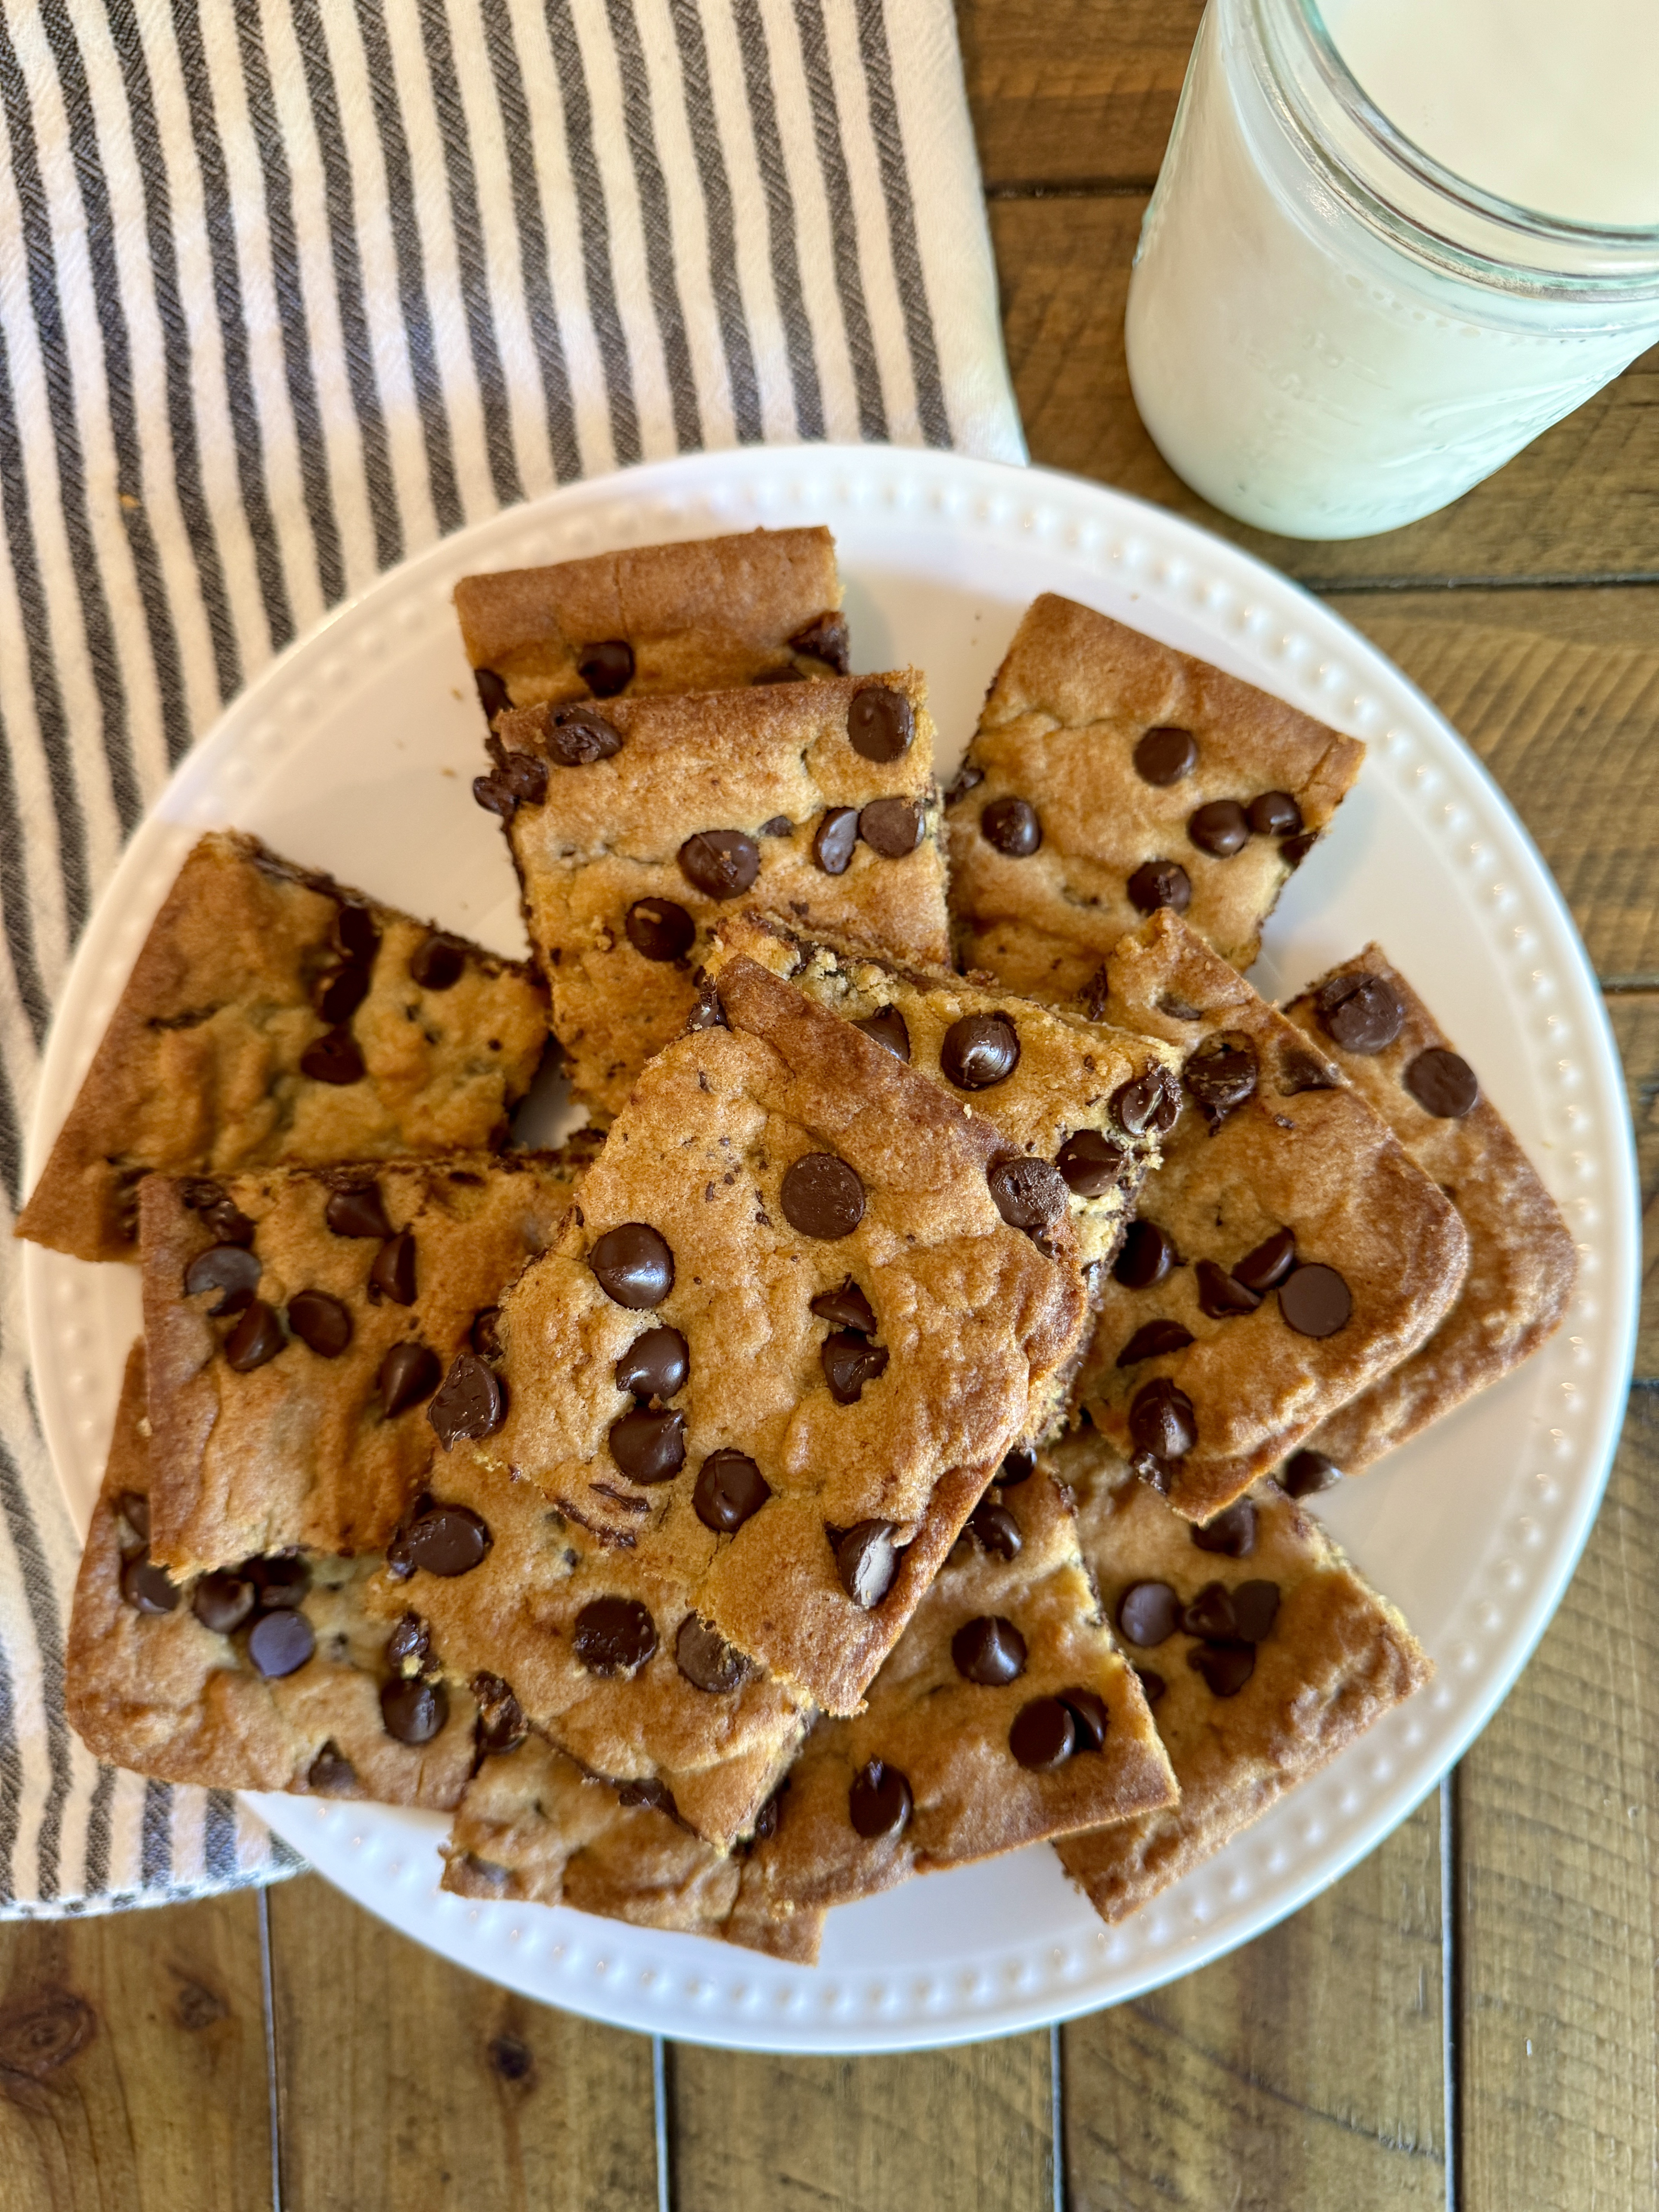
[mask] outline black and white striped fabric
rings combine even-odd
[[[4,0],[0,39],[0,1199],[15,1217],[43,1038],[80,931],[127,837],[184,751],[265,659],[378,573],[471,520],[576,477],[685,450],[766,441],[910,441],[1021,459],[950,0]],[[68,1729],[62,1706],[63,1636],[77,1549],[33,1415],[15,1246],[0,1245],[0,1912],[43,1915],[159,1900],[280,1875],[297,1862],[227,1793],[171,1788],[97,1765]]]

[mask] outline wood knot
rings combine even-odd
[[[0,2010],[0,2073],[39,2082],[74,2058],[95,2034],[97,2021],[91,2003],[70,1990],[56,1989]]]
[[[492,2069],[501,2080],[513,2082],[527,2081],[534,2071],[534,2054],[525,2041],[511,2033],[503,2033],[492,2039],[488,2046],[488,2057]]]
[[[193,2033],[204,2030],[228,2014],[228,2004],[219,1993],[176,1968],[171,1969],[178,1986],[173,2014],[179,2026]]]

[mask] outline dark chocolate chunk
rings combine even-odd
[[[991,1195],[1003,1220],[1013,1228],[1032,1233],[1051,1228],[1066,1213],[1067,1188],[1056,1168],[1045,1160],[1031,1156],[1016,1156],[994,1162],[987,1174]]]
[[[1148,1322],[1134,1332],[1118,1356],[1115,1364],[1120,1368],[1182,1350],[1194,1341],[1190,1331],[1173,1319],[1161,1319]]]
[[[965,1622],[953,1635],[951,1651],[957,1671],[966,1680],[985,1686],[1002,1686],[1015,1680],[1024,1671],[1027,1652],[1025,1639],[1015,1625],[1003,1616],[980,1616]]]
[[[1054,1165],[1072,1192],[1084,1198],[1098,1197],[1115,1187],[1127,1158],[1124,1148],[1091,1129],[1081,1129],[1068,1136],[1059,1150]]]
[[[859,815],[859,833],[867,845],[881,857],[899,860],[915,851],[922,835],[922,813],[916,802],[902,797],[884,797],[867,803]]]
[[[909,1783],[901,1771],[873,1759],[857,1772],[848,1790],[848,1817],[856,1833],[867,1841],[895,1839],[903,1832],[914,1805]]]
[[[1334,1066],[1305,1048],[1282,1043],[1279,1048],[1277,1086],[1280,1096],[1287,1098],[1309,1091],[1336,1088],[1341,1080]]]
[[[825,811],[814,834],[812,848],[814,861],[825,872],[836,877],[844,872],[850,865],[858,840],[859,811],[850,807],[836,807]]]
[[[1256,1546],[1257,1520],[1255,1506],[1249,1498],[1238,1499],[1213,1516],[1205,1525],[1192,1525],[1189,1535],[1194,1547],[1205,1552],[1237,1559],[1250,1556]]]
[[[396,1343],[388,1349],[380,1364],[379,1381],[385,1417],[391,1419],[428,1400],[438,1388],[443,1372],[436,1352],[418,1340]]]
[[[1149,1133],[1160,1137],[1170,1133],[1178,1121],[1181,1107],[1180,1085],[1171,1072],[1160,1064],[1121,1085],[1112,1097],[1112,1109],[1120,1125],[1130,1136],[1140,1136]]]
[[[1221,858],[1231,857],[1249,842],[1251,825],[1244,807],[1233,799],[1221,799],[1206,803],[1194,811],[1187,824],[1189,839],[1197,848],[1212,856]]]
[[[1297,1267],[1279,1288],[1280,1310],[1286,1322],[1298,1333],[1314,1339],[1329,1338],[1346,1324],[1352,1312],[1352,1297],[1347,1284],[1338,1271],[1326,1265],[1316,1263]]]
[[[821,1347],[821,1363],[831,1395],[836,1403],[848,1406],[858,1402],[864,1385],[881,1376],[890,1362],[888,1349],[870,1344],[863,1335],[841,1331],[829,1336]]]
[[[850,642],[847,617],[838,611],[825,611],[789,637],[788,643],[794,652],[826,662],[836,673],[848,674]]]
[[[429,1625],[413,1611],[405,1611],[392,1628],[386,1647],[386,1661],[399,1671],[408,1674],[428,1672],[432,1669],[431,1633]]]
[[[412,1305],[416,1295],[416,1247],[413,1231],[407,1228],[393,1235],[380,1247],[369,1270],[370,1290],[401,1306]]]
[[[693,887],[708,897],[720,902],[740,895],[753,886],[760,869],[760,851],[754,839],[738,830],[720,829],[695,833],[681,843],[677,855],[680,870]]]
[[[1134,1290],[1148,1289],[1161,1282],[1182,1260],[1172,1237],[1155,1224],[1144,1218],[1131,1223],[1113,1269],[1114,1279],[1122,1286]]]
[[[1342,1480],[1341,1470],[1326,1455],[1305,1448],[1293,1454],[1279,1475],[1279,1485],[1294,1498],[1317,1494],[1334,1486]]]
[[[661,1325],[642,1333],[618,1358],[614,1370],[617,1388],[641,1400],[667,1401],[683,1389],[689,1374],[689,1349],[684,1337],[678,1329]]]
[[[872,1518],[860,1522],[847,1531],[836,1545],[836,1565],[843,1587],[854,1603],[866,1611],[874,1608],[886,1595],[896,1574],[899,1555],[894,1542],[894,1523]]]
[[[702,1462],[693,1492],[694,1509],[702,1524],[719,1534],[733,1534],[763,1505],[772,1493],[753,1459],[729,1447],[713,1452]]]
[[[422,989],[442,993],[453,988],[465,971],[467,947],[462,940],[441,933],[434,933],[423,940],[409,960],[411,978]]]
[[[872,1336],[877,1332],[877,1319],[866,1295],[848,1274],[840,1288],[819,1293],[810,1301],[810,1312],[838,1328]]]
[[[1019,1062],[1021,1049],[1016,1024],[1009,1015],[1000,1012],[962,1016],[947,1029],[940,1047],[940,1068],[948,1080],[961,1090],[976,1091],[993,1087],[1011,1077]]]
[[[677,902],[662,898],[648,897],[635,902],[627,911],[624,927],[629,943],[645,959],[663,963],[684,958],[695,939],[696,926],[689,912]]]
[[[658,1648],[655,1626],[647,1607],[636,1600],[606,1595],[590,1601],[578,1613],[573,1643],[575,1657],[590,1673],[607,1678],[629,1673],[647,1662]]]
[[[380,1698],[384,1729],[395,1740],[413,1748],[430,1741],[441,1733],[448,1717],[447,1693],[442,1683],[399,1676],[383,1684]]]
[[[618,1784],[617,1792],[618,1803],[626,1808],[649,1809],[675,1817],[677,1808],[672,1792],[659,1778],[647,1776]]]
[[[1109,1723],[1109,1711],[1103,1698],[1095,1691],[1080,1686],[1066,1688],[1060,1693],[1060,1700],[1073,1718],[1075,1738],[1075,1752],[1079,1754],[1103,1750]]]
[[[675,1656],[680,1673],[698,1689],[711,1694],[727,1695],[742,1686],[757,1670],[744,1654],[724,1640],[715,1630],[691,1612],[683,1620],[675,1638]]]
[[[364,964],[347,963],[331,971],[320,981],[314,1001],[319,1018],[331,1026],[347,1023],[368,994],[371,982],[370,969]]]
[[[612,639],[592,643],[582,648],[577,658],[578,673],[596,697],[611,697],[621,692],[633,678],[635,665],[634,651],[628,640]]]
[[[277,1316],[267,1304],[256,1299],[244,1310],[224,1345],[226,1361],[235,1372],[250,1372],[267,1363],[283,1350],[286,1340]]]
[[[1016,1761],[1023,1767],[1034,1771],[1054,1771],[1066,1762],[1076,1747],[1076,1727],[1068,1708],[1058,1698],[1046,1697],[1027,1703],[1017,1717],[1010,1731],[1009,1747]]]
[[[945,793],[944,804],[948,808],[953,806],[982,784],[985,779],[983,770],[964,761],[959,767],[955,777]]]
[[[672,1480],[684,1464],[685,1455],[685,1425],[684,1413],[678,1409],[654,1410],[636,1407],[611,1423],[608,1439],[612,1456],[623,1475],[644,1487]]]
[[[473,1353],[459,1354],[428,1408],[428,1419],[446,1451],[460,1439],[480,1440],[497,1432],[506,1418],[507,1403],[504,1386],[490,1368]]]
[[[518,1747],[528,1736],[529,1726],[522,1708],[511,1686],[499,1675],[482,1669],[472,1675],[470,1686],[478,1709],[475,1726],[475,1745],[480,1755],[502,1755]]]
[[[759,835],[775,838],[787,837],[793,834],[793,824],[788,817],[779,815],[769,818],[761,825]]]
[[[673,1255],[667,1243],[657,1230],[643,1223],[625,1223],[604,1233],[598,1240],[590,1256],[590,1267],[602,1290],[616,1303],[629,1310],[647,1310],[659,1305],[672,1290],[675,1274]]]
[[[855,1230],[864,1216],[866,1200],[862,1180],[847,1162],[830,1153],[809,1153],[793,1162],[782,1176],[779,1199],[787,1221],[801,1234],[825,1241],[836,1241]]]
[[[990,802],[981,810],[979,824],[981,836],[996,850],[1010,858],[1024,858],[1036,853],[1042,842],[1042,828],[1037,811],[1028,801],[1019,797],[1006,796]]]
[[[1148,1707],[1154,1707],[1166,1693],[1168,1686],[1166,1679],[1155,1670],[1135,1668],[1134,1671],[1140,1683]]]
[[[356,902],[343,901],[337,908],[334,928],[337,945],[347,960],[358,963],[372,963],[380,942],[380,930],[370,908]]]
[[[1202,1675],[1212,1692],[1218,1698],[1229,1698],[1237,1694],[1250,1679],[1255,1668],[1255,1649],[1249,1644],[1200,1644],[1188,1652],[1188,1664]]]
[[[1235,1281],[1252,1291],[1261,1295],[1278,1285],[1290,1271],[1295,1261],[1296,1241],[1293,1231],[1283,1227],[1271,1234],[1236,1264],[1231,1272]]]
[[[318,1356],[329,1358],[338,1358],[352,1341],[353,1326],[350,1312],[342,1301],[327,1293],[307,1289],[296,1294],[287,1304],[289,1330]]]
[[[1310,831],[1281,841],[1278,848],[1281,858],[1293,869],[1300,866],[1317,841],[1317,833]]]
[[[311,1624],[302,1612],[287,1608],[263,1613],[255,1621],[247,1637],[247,1656],[259,1674],[268,1680],[281,1679],[297,1672],[313,1656],[317,1641]]]
[[[1399,1036],[1404,1022],[1404,1007],[1390,985],[1382,977],[1350,972],[1334,977],[1321,986],[1315,996],[1316,1015],[1320,1025],[1342,1049],[1360,1055],[1373,1055],[1385,1049]]]
[[[419,1570],[446,1579],[457,1577],[472,1571],[482,1562],[493,1544],[490,1531],[480,1516],[468,1507],[457,1504],[434,1504],[419,1513],[388,1547],[387,1559],[404,1573]]]
[[[1177,862],[1160,858],[1146,862],[1129,877],[1126,890],[1136,909],[1147,915],[1166,908],[1181,915],[1188,910],[1191,897],[1191,882],[1185,870]]]
[[[1036,1468],[1036,1453],[1032,1448],[1017,1445],[1004,1456],[994,1480],[1002,1489],[1017,1486],[1030,1479]]]
[[[1197,1427],[1191,1400],[1166,1376],[1146,1382],[1136,1394],[1130,1408],[1129,1428],[1135,1447],[1167,1461],[1180,1458],[1193,1448],[1197,1440]]]
[[[1271,1632],[1280,1602],[1280,1591],[1278,1583],[1266,1579],[1248,1581],[1235,1587],[1231,1595],[1238,1638],[1253,1644],[1261,1642]]]
[[[217,1318],[244,1310],[252,1303],[262,1273],[262,1264],[254,1253],[240,1243],[219,1243],[200,1253],[190,1263],[182,1279],[185,1295],[194,1296],[213,1289],[222,1292],[216,1303],[208,1310],[210,1317]]]
[[[481,1358],[492,1360],[501,1357],[502,1349],[499,1332],[501,1310],[499,1306],[492,1305],[482,1309],[475,1315],[469,1330],[469,1341],[473,1351]]]
[[[361,1050],[349,1030],[335,1026],[314,1041],[301,1056],[301,1072],[313,1079],[343,1087],[362,1079],[366,1071]]]
[[[908,750],[915,735],[915,714],[910,701],[902,694],[884,685],[868,685],[855,693],[848,709],[848,735],[854,750],[865,758],[882,765],[899,759]]]
[[[1013,1513],[1005,1504],[987,1498],[981,1500],[969,1517],[969,1528],[986,1553],[1011,1561],[1023,1549],[1023,1537]]]
[[[1210,1039],[1187,1060],[1182,1081],[1213,1135],[1229,1115],[1245,1103],[1255,1093],[1260,1072],[1255,1048],[1244,1038],[1225,1035]]]
[[[120,1574],[120,1589],[125,1601],[143,1614],[157,1615],[171,1613],[178,1606],[180,1592],[163,1567],[150,1560],[146,1552],[125,1561]]]
[[[1133,761],[1137,774],[1148,783],[1158,787],[1169,787],[1185,778],[1198,763],[1198,748],[1191,732],[1175,726],[1158,726],[1146,732],[1134,748]]]
[[[221,1186],[208,1180],[191,1180],[183,1183],[180,1193],[185,1205],[198,1214],[204,1227],[219,1243],[245,1246],[252,1244],[256,1224],[235,1206]]]
[[[1252,799],[1248,809],[1249,828],[1255,834],[1283,838],[1300,831],[1304,824],[1300,805],[1291,794],[1275,790],[1263,793]]]
[[[1212,1260],[1205,1259],[1195,1263],[1195,1275],[1200,1310],[1210,1318],[1228,1318],[1256,1311],[1261,1303],[1261,1295],[1236,1279]]]
[[[887,1006],[870,1016],[856,1021],[853,1025],[907,1065],[910,1059],[910,1040],[903,1017],[896,1006]]]
[[[495,671],[487,667],[480,667],[473,671],[476,689],[482,707],[488,719],[492,722],[497,715],[509,710],[512,703],[508,689],[503,678]]]
[[[1125,1640],[1139,1648],[1151,1648],[1165,1641],[1180,1626],[1182,1610],[1180,1600],[1172,1587],[1162,1581],[1146,1581],[1132,1584],[1123,1594],[1117,1608],[1116,1624]]]
[[[1404,1071],[1403,1084],[1424,1110],[1436,1118],[1459,1119],[1469,1113],[1480,1098],[1480,1088],[1473,1070],[1462,1056],[1447,1048],[1432,1048],[1416,1056]]]
[[[352,1765],[331,1739],[323,1745],[314,1758],[307,1772],[306,1787],[314,1793],[331,1796],[345,1796],[352,1794],[357,1787],[357,1776]]]
[[[1206,1639],[1224,1641],[1237,1638],[1237,1624],[1231,1594],[1224,1583],[1214,1580],[1202,1587],[1193,1601],[1184,1608],[1181,1624],[1184,1633]]]
[[[327,1226],[336,1235],[343,1237],[389,1239],[394,1233],[386,1212],[382,1194],[377,1183],[373,1182],[334,1191],[326,1203],[325,1216]]]
[[[262,1612],[299,1607],[310,1589],[312,1573],[307,1560],[291,1553],[281,1553],[252,1558],[243,1563],[240,1573],[254,1584]]]

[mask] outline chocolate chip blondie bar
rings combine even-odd
[[[738,534],[702,541],[624,550],[539,568],[463,578],[455,589],[455,605],[482,702],[491,720],[508,708],[642,693],[716,690],[848,672],[848,641],[831,533],[818,527]]]
[[[1181,914],[1226,960],[1243,970],[1256,957],[1262,926],[1290,875],[1330,822],[1358,773],[1365,749],[1268,694],[1078,604],[1046,593],[1030,608],[994,681],[962,770],[949,796],[952,917],[963,965],[988,970],[1010,989],[1060,1002],[1088,993],[1117,939],[1158,909]]]
[[[920,676],[904,672],[682,698],[625,698],[604,707],[520,708],[501,717],[491,741],[498,765],[475,787],[481,802],[502,814],[523,890],[529,937],[552,988],[553,1020],[578,1097],[605,1114],[618,1111],[645,1061],[681,1031],[697,1000],[694,977],[714,923],[736,899],[774,908],[808,926],[851,929],[906,958],[939,962],[949,953],[931,726]]]
[[[157,916],[16,1232],[82,1260],[137,1258],[137,1186],[146,1174],[224,1176],[248,1167],[491,1147],[504,1140],[508,1115],[532,1082],[546,1043],[546,998],[533,972],[280,859],[248,836],[211,832],[192,849]]]

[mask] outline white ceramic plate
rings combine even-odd
[[[1377,937],[1460,1041],[1568,1214],[1581,1251],[1580,1286],[1566,1327],[1532,1363],[1371,1473],[1321,1501],[1321,1513],[1364,1569],[1405,1611],[1439,1668],[1433,1685],[1202,1868],[1119,1929],[1103,1928],[1045,1848],[924,1881],[829,1916],[821,1966],[804,1971],[712,1942],[532,1907],[471,1904],[438,1891],[440,1820],[377,1807],[269,1796],[254,1800],[265,1819],[328,1877],[393,1924],[477,1972],[549,2002],[632,2028],[714,2044],[800,2051],[914,2047],[1002,2033],[1124,2000],[1218,1955],[1289,1913],[1376,1846],[1456,1759],[1510,1686],[1557,1605],[1599,1503],[1623,1408],[1636,1309],[1638,1212],[1631,1137],[1619,1066],[1593,979],[1565,908],[1523,830],[1473,754],[1394,667],[1329,610],[1242,553],[1164,513],[1086,483],[935,453],[811,448],[699,455],[568,489],[449,539],[392,574],[275,663],[193,751],[132,843],[82,944],[50,1042],[33,1137],[32,1176],[68,1107],[148,926],[187,847],[202,827],[235,823],[376,895],[511,951],[523,950],[515,887],[497,826],[470,801],[482,726],[448,600],[461,574],[756,526],[827,522],[839,541],[857,668],[915,662],[927,672],[948,774],[1023,608],[1042,589],[1064,592],[1252,679],[1368,742],[1366,766],[1334,830],[1296,878],[1271,926],[1255,981],[1279,995]],[[27,1248],[27,1311],[40,1405],[64,1491],[83,1526],[94,1496],[138,1298],[132,1271],[88,1267]]]

